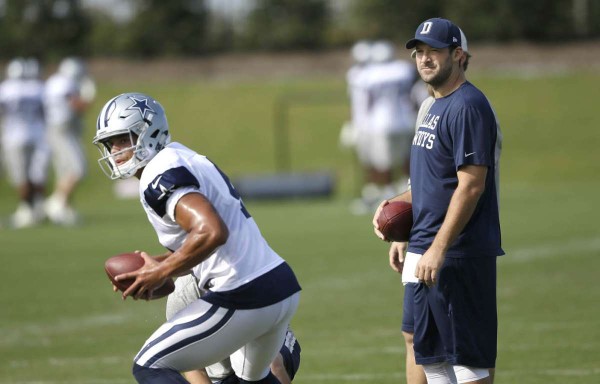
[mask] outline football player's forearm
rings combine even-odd
[[[449,206],[446,217],[431,246],[431,248],[438,250],[441,252],[445,253],[462,231],[470,219],[475,209],[479,196],[475,198],[462,196],[457,190],[454,195]]]
[[[165,260],[174,253],[170,251],[169,251],[164,254],[153,257],[158,261],[162,263]],[[177,277],[186,275],[190,273],[192,273],[192,269],[187,270],[182,272],[179,272],[176,274],[171,277]]]
[[[477,174],[473,177],[464,177],[464,172],[461,183],[461,174],[459,171],[459,183],[452,197],[443,223],[431,246],[431,248],[445,253],[463,230],[471,218],[481,195],[483,193],[485,181],[485,172]]]
[[[167,251],[167,252],[161,255],[154,256],[154,258],[160,262],[164,261],[164,260],[170,256],[173,252],[169,251]]]

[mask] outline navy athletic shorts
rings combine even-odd
[[[496,295],[496,257],[464,258],[451,258],[447,257],[442,267],[438,282],[435,286],[429,287],[422,283],[417,285],[414,294],[414,306],[415,320],[414,343],[416,362],[420,365],[446,362],[452,365],[462,365],[478,368],[494,368],[497,354],[497,318]]]

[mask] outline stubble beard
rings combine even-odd
[[[440,68],[439,72],[436,73],[427,79],[421,75],[421,77],[426,84],[428,84],[434,88],[437,88],[446,83],[450,77],[452,72],[452,67],[451,63],[446,62],[444,66]]]

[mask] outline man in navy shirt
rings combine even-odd
[[[389,201],[404,200],[412,203],[414,224],[410,235],[408,251],[404,262],[405,274],[410,274],[417,284],[414,296],[414,318],[415,322],[414,347],[416,362],[423,365],[429,383],[492,383],[488,368],[494,368],[497,350],[496,267],[496,257],[504,253],[501,247],[498,202],[495,173],[495,156],[497,136],[497,125],[493,110],[483,93],[466,80],[461,63],[465,58],[461,46],[461,36],[459,28],[447,19],[434,18],[423,22],[416,31],[415,38],[408,41],[405,48],[416,50],[416,65],[422,79],[432,87],[435,101],[416,132],[411,148],[411,190]],[[374,220],[376,233],[380,238],[384,238]],[[388,201],[383,201],[375,215],[375,220],[381,209]]]

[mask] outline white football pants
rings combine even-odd
[[[263,308],[243,310],[229,309],[217,306],[200,299],[192,303],[160,327],[146,342],[135,358],[136,364],[151,368],[169,368],[180,372],[203,368],[230,356],[233,369],[238,377],[248,381],[256,381],[265,377],[269,371],[270,364],[278,353],[284,341],[288,325],[298,306],[300,293],[296,293],[283,301]]]

